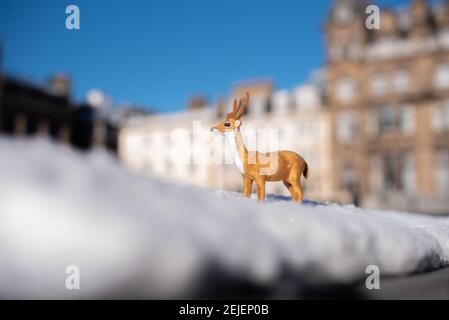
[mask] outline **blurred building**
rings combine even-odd
[[[138,115],[128,118],[122,123],[119,135],[119,147],[118,151],[119,157],[124,163],[139,171],[156,176],[168,181],[184,183],[202,186],[208,186],[212,183],[209,179],[213,173],[211,167],[203,164],[199,160],[194,165],[193,160],[194,153],[200,153],[194,146],[194,133],[198,139],[208,133],[208,127],[214,117],[214,108],[196,108],[181,112],[164,114],[144,115]]]
[[[380,30],[368,30],[365,26],[365,2],[354,0],[336,0],[327,20],[325,32],[327,48],[326,79],[326,99],[331,113],[332,141],[333,189],[347,192],[357,201],[366,206],[397,208],[429,212],[449,212],[449,111],[449,3],[445,1],[431,6],[424,0],[414,0],[407,6],[392,10],[381,10]]]
[[[211,126],[224,119],[224,115],[232,109],[233,98],[241,98],[248,90],[250,94],[250,106],[243,120],[242,132],[248,149],[253,150],[268,151],[289,149],[297,152],[304,156],[310,167],[310,177],[305,183],[306,197],[325,200],[335,200],[339,198],[332,190],[330,146],[330,124],[329,115],[323,107],[320,92],[315,86],[308,85],[298,87],[291,91],[283,90],[275,91],[270,81],[258,81],[247,83],[240,83],[235,86],[229,98],[203,108],[190,108],[184,112],[161,114],[131,118],[124,122],[120,131],[119,148],[119,156],[127,164],[136,169],[166,180],[212,188],[218,188],[238,191],[242,191],[242,177],[232,162],[229,150],[222,136],[213,136],[209,130]],[[267,183],[267,192],[289,195],[282,183]],[[219,153],[218,162],[210,157],[209,145],[214,145],[215,151]],[[195,158],[206,161],[195,161]]]
[[[32,83],[2,75],[0,85],[0,134],[18,137],[41,135],[62,143],[70,144],[77,148],[85,150],[97,145],[104,146],[115,152],[117,147],[117,125],[106,117],[97,106],[86,103],[79,104],[70,99],[70,79],[64,75],[53,76],[49,81],[47,86],[38,86]]]

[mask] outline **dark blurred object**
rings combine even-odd
[[[188,109],[191,110],[203,109],[206,106],[207,102],[204,96],[200,95],[196,95],[189,99],[188,104]]]
[[[49,80],[48,87],[48,91],[51,93],[55,95],[61,96],[70,97],[71,92],[71,82],[70,77],[64,74],[54,74]]]
[[[15,136],[27,136],[38,135],[47,136],[62,143],[70,144],[79,149],[86,150],[96,146],[103,146],[116,153],[117,143],[117,127],[112,123],[96,108],[88,104],[80,104],[73,102],[70,98],[70,79],[66,76],[58,75],[51,78],[48,88],[41,88],[25,81],[15,79],[8,77],[2,77],[2,88],[0,98],[0,132]]]

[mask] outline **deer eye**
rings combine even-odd
[[[231,123],[227,122],[225,123],[224,124],[225,127],[230,127],[231,125]]]

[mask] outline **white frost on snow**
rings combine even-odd
[[[213,288],[218,279],[234,277],[274,290],[286,285],[346,283],[364,279],[366,266],[374,264],[379,266],[382,275],[399,275],[439,268],[449,263],[449,218],[419,215],[408,213],[363,210],[355,207],[310,202],[300,205],[272,197],[264,204],[242,198],[241,194],[168,184],[127,170],[106,152],[98,150],[85,154],[42,140],[11,140],[2,138],[0,144],[0,297],[17,298],[78,298],[131,296],[137,292],[144,297],[193,297],[199,288]],[[81,273],[80,290],[66,290],[67,265],[79,265]]]

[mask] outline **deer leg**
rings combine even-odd
[[[252,190],[252,186],[253,182],[252,180],[244,176],[243,177],[243,196],[247,198],[250,198]]]
[[[260,178],[256,180],[257,192],[258,200],[259,202],[263,202],[265,199],[265,180],[262,178]]]
[[[289,191],[293,199],[294,194],[292,185],[287,181],[285,180],[284,179],[283,183],[285,186]]]
[[[303,196],[300,181],[300,179],[299,179],[296,181],[297,182],[292,184],[293,191],[292,196],[294,201],[299,203],[302,202]]]

